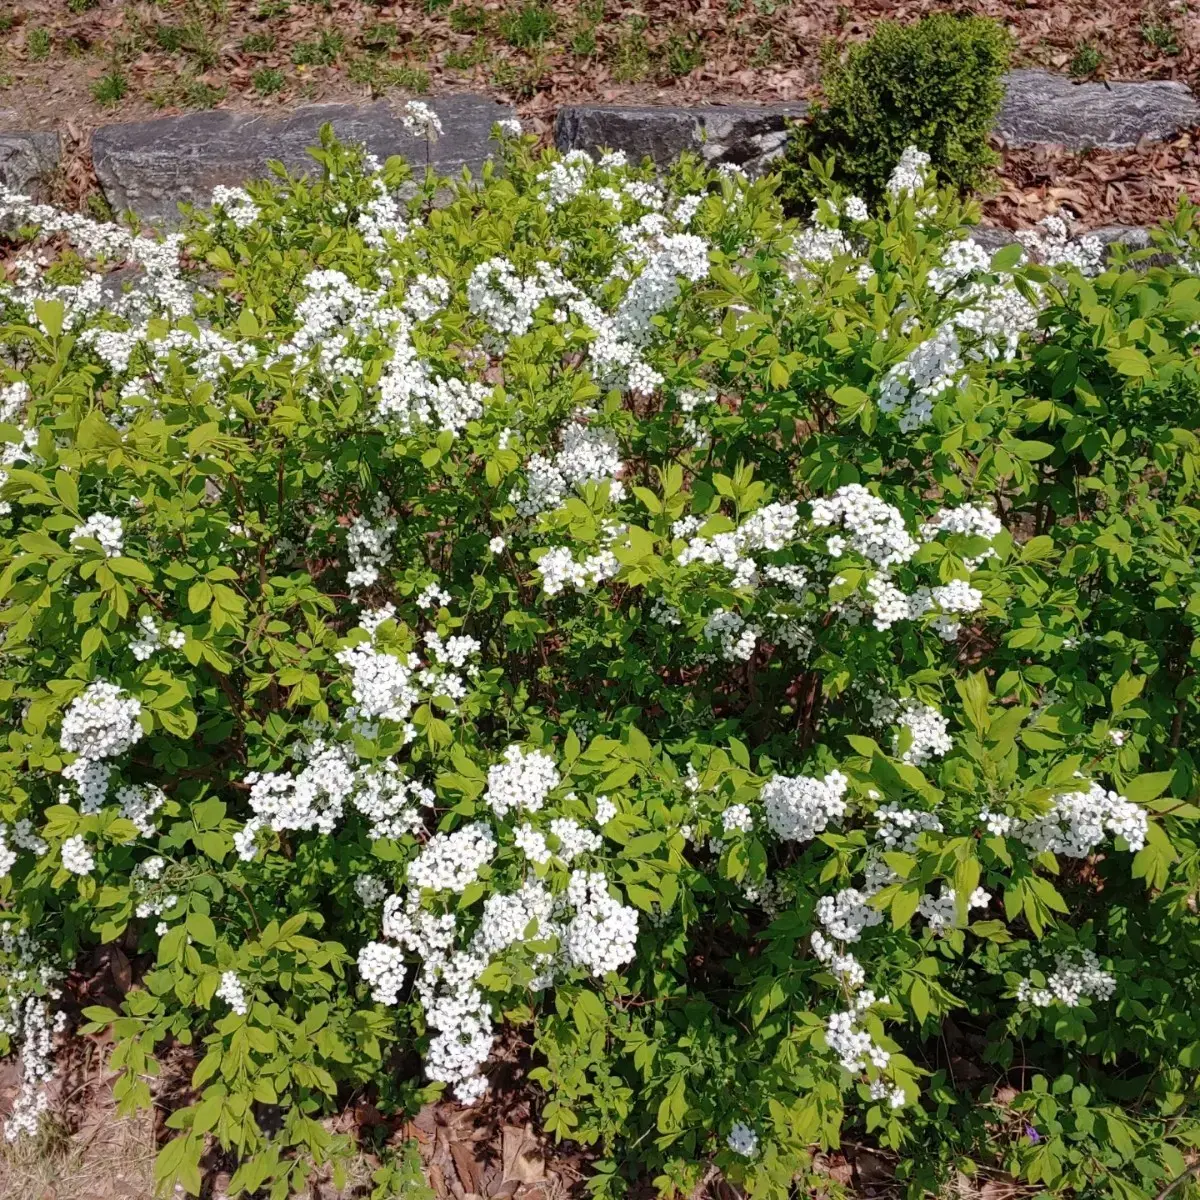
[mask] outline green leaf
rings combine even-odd
[[[1020,244],[1015,242],[1000,248],[994,253],[991,259],[989,269],[993,273],[1010,273],[1018,266],[1024,253],[1024,247]]]
[[[211,585],[206,581],[200,580],[193,583],[188,590],[187,602],[189,610],[193,613],[199,613],[207,609],[213,597],[213,591]]]
[[[1111,703],[1114,714],[1121,711],[1140,695],[1147,681],[1147,676],[1132,676],[1126,672],[1111,689]]]
[[[188,935],[195,941],[205,946],[213,946],[216,941],[216,930],[213,922],[209,916],[194,911],[187,914],[185,925]]]
[[[1146,803],[1159,797],[1170,787],[1174,778],[1174,772],[1169,771],[1141,775],[1123,786],[1122,793],[1131,801],[1138,803]]]
[[[1133,347],[1118,347],[1107,352],[1106,356],[1109,363],[1119,374],[1135,378],[1144,378],[1150,376],[1152,372],[1150,363],[1142,352]]]

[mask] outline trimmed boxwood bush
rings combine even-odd
[[[879,200],[889,174],[905,148],[912,145],[929,154],[938,182],[966,193],[984,184],[998,158],[987,141],[1005,95],[1003,79],[1010,55],[1010,37],[1001,25],[991,19],[938,13],[908,25],[882,20],[869,41],[849,46],[843,58],[828,54],[822,76],[823,101],[792,131],[782,169],[784,202],[789,211],[805,212],[823,191],[819,175],[814,175],[809,158],[835,161],[837,179],[872,202]]]

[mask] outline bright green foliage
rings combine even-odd
[[[60,252],[33,294],[0,288],[6,459],[1,526],[0,820],[12,860],[0,883],[5,919],[59,973],[115,944],[134,966],[121,1009],[86,1008],[86,1030],[112,1028],[122,1104],[148,1104],[156,1055],[177,1042],[195,1050],[194,1096],[171,1116],[157,1176],[197,1194],[202,1156],[212,1144],[239,1160],[229,1195],[302,1194],[314,1164],[351,1152],[324,1121],[353,1095],[408,1111],[442,1090],[422,1073],[434,1039],[412,952],[394,1003],[374,1000],[358,955],[383,936],[380,909],[355,887],[367,873],[470,944],[490,902],[531,888],[566,905],[572,868],[603,873],[608,901],[637,920],[636,950],[605,974],[587,969],[562,925],[525,924],[475,978],[483,1005],[531,1046],[541,1128],[594,1151],[593,1194],[691,1194],[712,1162],[755,1197],[828,1192],[813,1157],[849,1141],[886,1150],[907,1195],[943,1191],[959,1172],[1013,1179],[1022,1193],[1146,1200],[1184,1170],[1200,1144],[1200,779],[1198,775],[1200,280],[1182,266],[1081,272],[1018,264],[1015,248],[975,258],[960,238],[971,215],[948,190],[887,197],[877,218],[853,220],[835,187],[808,231],[782,218],[772,180],[752,182],[684,161],[656,191],[650,170],[563,162],[506,136],[503,175],[419,181],[396,159],[374,176],[327,135],[316,180],[276,179],[187,226],[185,266],[197,272],[190,314],[88,304],[80,258]],[[342,749],[348,774],[384,765],[433,792],[416,825],[374,837],[365,812],[347,800],[328,827],[251,827],[253,771],[293,778],[316,736]],[[359,721],[347,652],[429,661],[429,634],[479,642],[458,695],[423,684],[405,720]],[[864,993],[814,952],[819,902],[864,882],[878,875],[855,954],[877,999],[861,1022],[883,1063],[848,1069],[830,1044],[831,1020]],[[102,804],[82,803],[62,722],[97,679],[138,701],[141,737],[117,758]],[[1100,828],[1081,857],[990,828],[983,808],[1029,828],[1093,784],[1126,798],[1127,833]],[[919,545],[888,569],[815,518],[814,500],[865,486]],[[479,822],[494,833],[495,851],[460,891],[420,891],[406,881],[435,837]],[[436,379],[478,384],[479,404],[457,420],[384,413],[401,348]],[[845,810],[802,835],[784,836],[763,795],[770,779],[843,774]],[[623,467],[579,478],[539,514],[528,509],[535,455],[554,460],[581,429],[605,440]],[[496,813],[489,777],[513,744],[547,754],[559,775],[539,807]],[[528,287],[551,278],[555,288],[500,330],[475,271],[500,255]],[[952,334],[962,353],[921,417],[914,392],[887,403],[913,354]],[[689,552],[773,520],[791,503],[796,531],[756,550],[750,575]],[[884,584],[914,600],[952,584],[978,593],[953,629],[933,606],[884,623],[871,599]],[[613,311],[633,325],[628,352],[659,376],[633,391],[601,361]],[[940,712],[949,744],[922,756],[910,727],[879,714],[878,697]],[[1092,954],[1112,992],[1050,999],[1057,959]],[[348,580],[355,523],[392,521],[375,579]],[[15,936],[0,943],[3,987],[16,1002],[47,995]],[[925,524],[969,504],[998,516],[992,533],[921,533]],[[354,298],[322,327],[313,271],[338,272]],[[937,818],[907,844],[883,842],[886,804]],[[146,833],[114,796],[133,782],[165,793]],[[678,253],[641,326],[621,303]],[[377,1195],[418,1187],[409,1153],[379,1167]],[[574,820],[596,839],[569,867],[550,820]],[[720,609],[753,633],[748,654],[727,654],[712,628]],[[119,554],[77,528],[99,513],[123,520]],[[1164,237],[1195,259],[1200,242],[1187,209]],[[146,659],[130,653],[144,617],[165,639]],[[758,1136],[758,1154],[742,1157],[726,1144],[738,1122]],[[582,573],[577,586],[547,587],[563,551]],[[525,821],[548,841],[544,860],[517,845]],[[63,865],[72,838],[93,857],[83,872]],[[227,972],[245,989],[245,1012],[228,1001]],[[403,221],[378,222],[399,191]]]
[[[868,41],[850,46],[843,59],[827,58],[822,77],[823,102],[792,131],[782,171],[782,196],[789,211],[806,213],[821,189],[809,166],[810,156],[835,159],[838,180],[870,201],[878,200],[891,170],[906,147],[913,145],[930,155],[939,182],[964,193],[984,183],[997,159],[987,140],[1004,96],[1003,76],[1009,59],[1009,36],[1001,25],[987,18],[961,17],[940,13],[908,25],[883,20]]]

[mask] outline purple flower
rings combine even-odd
[[[1025,1135],[1031,1143],[1037,1144],[1041,1139],[1040,1133],[1031,1124],[1026,1124],[1025,1129]]]

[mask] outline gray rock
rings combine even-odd
[[[328,121],[343,143],[363,144],[379,158],[401,153],[420,174],[426,161],[426,141],[405,131],[397,111],[383,100],[369,105],[327,104],[305,106],[283,115],[265,115],[217,110],[96,129],[92,144],[94,168],[106,198],[117,212],[132,210],[143,220],[159,226],[179,223],[177,201],[206,204],[214,185],[236,186],[265,175],[268,160],[279,160],[293,173],[315,173],[316,165],[306,151],[318,142],[319,127]],[[512,109],[476,95],[457,95],[428,101],[443,123],[443,133],[432,148],[431,163],[440,174],[456,174],[465,166],[477,172],[493,148],[488,139],[494,122],[514,115]]]
[[[49,132],[0,132],[0,184],[15,192],[42,198],[48,180],[61,161],[61,147],[58,134]]]
[[[1097,237],[1107,248],[1119,244],[1131,251],[1140,251],[1148,249],[1153,245],[1150,235],[1150,229],[1146,227],[1122,225],[1109,225],[1091,230],[1089,236]],[[1176,255],[1161,250],[1134,264],[1139,269],[1170,266],[1176,262]]]
[[[1008,245],[1018,243],[1013,231],[1004,227],[976,225],[969,228],[968,237],[982,248],[990,253],[994,253]]]
[[[579,148],[593,153],[601,149],[624,150],[635,163],[647,157],[659,166],[666,166],[683,151],[693,151],[712,164],[732,163],[756,174],[783,151],[787,135],[787,120],[802,117],[809,107],[803,103],[766,106],[745,105],[686,107],[664,106],[569,106],[559,109],[555,124],[555,144],[561,152]]]
[[[1015,70],[1008,75],[1006,97],[994,131],[1010,146],[1019,147],[1040,144],[1060,144],[1072,149],[1099,148],[1119,149],[1133,147],[1143,138],[1162,140],[1174,136],[1178,131],[1200,123],[1200,105],[1184,83],[1168,81],[1097,83],[1073,83],[1067,78],[1039,70]]]

